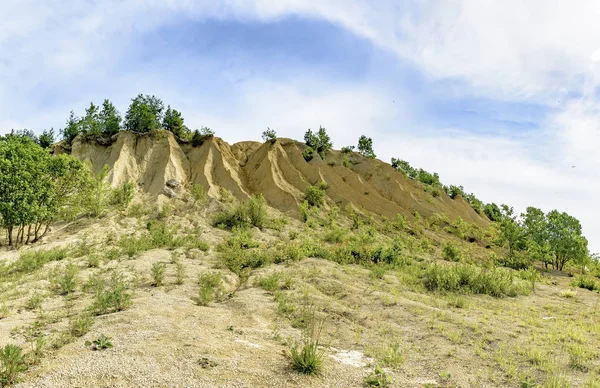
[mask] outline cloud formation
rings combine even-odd
[[[462,184],[485,201],[506,202],[523,211],[526,205],[537,204],[547,211],[557,207],[580,218],[593,250],[600,250],[600,222],[594,215],[596,193],[600,190],[599,157],[596,150],[600,145],[600,116],[597,88],[600,83],[598,2],[581,0],[576,6],[560,0],[502,1],[360,1],[234,0],[224,1],[160,0],[58,1],[7,0],[0,3],[0,131],[26,127],[36,130],[62,126],[71,108],[80,114],[88,103],[109,97],[124,111],[130,98],[139,92],[156,94],[183,112],[190,127],[209,125],[229,141],[256,138],[266,126],[275,127],[281,135],[299,138],[307,127],[327,126],[337,146],[352,144],[363,133],[373,137],[376,152],[384,161],[394,156],[439,173],[446,184]],[[200,53],[194,28],[219,22],[221,26],[284,26],[294,18],[294,29],[330,25],[352,37],[347,49],[363,55],[340,59],[341,41],[295,41],[299,45],[322,45],[323,52],[334,53],[318,66],[309,59],[285,55],[264,57],[265,51],[252,46],[253,36],[224,50],[225,39],[204,42]],[[304,47],[284,47],[286,39],[268,41],[269,53],[302,51]],[[354,65],[356,70],[346,77],[335,76]],[[366,45],[372,46],[372,52],[352,48]],[[436,113],[436,104],[445,104]],[[174,36],[176,29],[186,33]]]

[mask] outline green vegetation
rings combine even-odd
[[[198,295],[192,299],[199,305],[206,306],[210,303],[215,300],[220,300],[223,296],[224,289],[223,286],[223,280],[221,274],[213,271],[214,272],[207,272],[200,274],[198,280],[199,288]]]
[[[98,338],[90,342],[86,341],[85,345],[89,347],[93,350],[102,350],[107,349],[113,347],[113,345],[110,337],[106,337],[103,333]]]
[[[268,128],[262,133],[262,137],[263,141],[268,142],[266,141],[274,142],[277,138],[275,130],[271,129],[272,128]]]
[[[15,384],[18,380],[19,375],[28,369],[26,358],[21,347],[16,345],[9,344],[0,349],[0,384],[3,386],[9,386]]]
[[[200,130],[196,129],[192,134],[191,142],[194,147],[196,147],[200,146],[208,139],[209,139],[213,138],[215,134],[213,130],[210,128],[206,127],[202,127]]]
[[[358,150],[360,154],[369,159],[374,159],[376,156],[373,150],[373,144],[372,139],[365,136],[366,135],[361,135],[358,141]]]
[[[93,303],[90,309],[97,315],[101,315],[126,309],[131,303],[131,296],[127,291],[127,286],[123,278],[123,275],[117,272],[114,272],[108,281],[99,280],[96,289]]]
[[[266,203],[262,194],[251,196],[245,203],[240,203],[234,208],[228,211],[224,211],[217,213],[213,220],[213,225],[217,227],[230,230],[234,228],[246,228],[252,226],[260,228],[264,227],[267,220]]]
[[[310,206],[320,207],[324,204],[326,196],[326,191],[328,187],[325,182],[321,182],[316,186],[309,185],[305,191],[305,199]]]
[[[392,380],[379,365],[376,365],[373,371],[368,375],[364,379],[364,383],[369,387],[376,387],[387,388],[391,386]]]
[[[152,285],[155,287],[159,287],[163,285],[165,271],[166,269],[166,264],[162,262],[154,262],[151,269],[153,281]]]
[[[305,314],[304,321],[304,327],[302,333],[302,338],[301,342],[294,342],[289,351],[289,356],[292,362],[293,369],[301,373],[309,375],[317,375],[321,373],[324,363],[324,356],[322,352],[319,348],[319,344],[320,336],[324,326],[324,320],[318,320],[313,312],[312,314]]]
[[[323,159],[326,151],[332,149],[332,144],[331,140],[324,127],[320,127],[316,134],[311,131],[311,129],[308,129],[304,136],[305,143],[313,152],[317,152]],[[305,156],[306,161],[312,159],[312,151],[310,159]]]

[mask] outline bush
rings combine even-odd
[[[206,203],[207,201],[207,196],[206,192],[204,188],[201,184],[192,184],[191,189],[190,187],[190,192],[194,200],[194,204],[198,204],[202,205]]]
[[[326,151],[332,148],[332,143],[329,136],[326,131],[325,127],[320,127],[318,132],[315,134],[309,129],[304,136],[305,144],[309,147],[315,151],[322,157]]]
[[[305,160],[306,161],[308,162],[314,158],[314,151],[312,147],[308,146],[303,152],[302,155]]]
[[[303,202],[298,205],[302,220],[306,223],[308,221],[310,213],[309,208],[309,204],[307,200],[304,200]]]
[[[133,199],[134,195],[134,191],[135,189],[133,184],[129,182],[125,182],[124,184],[117,188],[112,190],[110,197],[110,204],[119,208],[126,209]]]
[[[95,313],[96,315],[100,315],[112,312],[121,311],[127,308],[131,303],[131,296],[127,291],[127,287],[123,279],[122,274],[114,272],[106,285],[101,281],[97,286],[94,301],[91,308]]]
[[[365,135],[361,135],[358,142],[358,150],[360,154],[369,159],[373,159],[377,156],[374,153],[372,146],[372,140],[371,138],[367,138]]]
[[[496,258],[495,265],[514,269],[515,270],[524,270],[530,268],[532,265],[532,260],[525,254],[518,252],[513,252],[513,254],[504,256],[505,257]]]
[[[272,128],[267,128],[262,134],[262,138],[265,142],[268,141],[274,142],[276,139],[277,138],[275,130],[271,129]]]
[[[50,279],[52,286],[56,291],[60,295],[65,295],[74,292],[76,288],[78,280],[77,279],[78,268],[74,264],[70,263],[63,269],[62,273],[58,273],[54,272]]]
[[[305,193],[305,199],[309,205],[319,207],[324,204],[325,201],[327,185],[322,181],[318,186],[314,186],[310,185],[306,188]]]
[[[444,244],[442,251],[442,258],[446,260],[451,261],[457,262],[461,260],[462,256],[462,254],[459,248],[452,243],[448,242]]]
[[[203,127],[199,130],[197,129],[193,132],[192,139],[192,146],[194,147],[201,146],[204,142],[204,141],[213,137],[214,137],[214,131],[211,129],[207,127]]]
[[[426,288],[431,291],[437,290],[451,292],[464,292],[476,294],[487,294],[495,297],[508,296],[516,296],[516,289],[513,283],[513,274],[509,270],[499,269],[494,269],[487,271],[475,266],[466,264],[452,265],[440,265],[436,263],[427,268],[424,283]]]
[[[572,283],[573,286],[586,289],[592,291],[596,290],[600,290],[600,288],[594,279],[595,278],[589,277],[591,276],[579,275]]]
[[[238,204],[235,208],[229,211],[220,211],[213,219],[213,226],[219,227],[224,229],[243,228],[251,226],[262,228],[267,221],[267,216],[266,203],[262,194],[251,196],[246,202]]]
[[[207,272],[200,275],[198,281],[200,287],[197,297],[192,298],[197,304],[203,306],[207,306],[211,302],[222,297],[223,292],[222,277],[220,273],[216,272]]]
[[[25,356],[21,347],[16,345],[9,344],[0,349],[0,363],[1,367],[0,374],[0,384],[3,386],[9,386],[16,383],[20,374],[24,372],[28,369]]]
[[[88,333],[95,319],[91,315],[83,314],[70,321],[69,330],[70,334],[75,337],[80,337]]]
[[[54,248],[50,249],[46,249],[30,250],[20,253],[19,259],[9,266],[9,272],[17,274],[29,273],[40,268],[47,263],[53,261],[60,261],[67,257],[68,252],[67,248]]]
[[[152,285],[156,287],[158,287],[162,286],[164,278],[164,276],[166,268],[166,264],[161,262],[154,262],[151,269],[153,281]]]
[[[313,313],[306,321],[302,336],[302,344],[296,342],[291,346],[289,354],[292,364],[293,369],[301,373],[309,375],[317,375],[322,371],[324,360],[323,354],[319,347],[319,343],[320,335],[324,325],[324,321],[317,321]]]
[[[372,372],[364,378],[364,382],[367,386],[372,387],[379,387],[386,388],[391,386],[392,380],[379,365],[376,365],[374,371]]]

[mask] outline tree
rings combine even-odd
[[[308,129],[304,136],[305,143],[315,151],[322,157],[324,156],[324,152],[332,148],[332,144],[331,140],[324,127],[321,126],[317,134],[314,134],[311,129]]]
[[[358,142],[358,151],[365,157],[369,159],[374,159],[376,156],[372,148],[372,140],[371,138],[367,138],[365,135],[361,135]]]
[[[130,131],[143,133],[158,129],[161,127],[162,119],[162,113],[164,109],[164,106],[162,101],[154,96],[140,94],[133,99],[125,116],[125,129]]]
[[[85,116],[81,119],[80,128],[81,134],[86,135],[98,136],[102,134],[102,123],[100,117],[99,107],[91,102],[89,107],[86,110]]]
[[[52,128],[49,130],[44,130],[37,140],[37,143],[43,148],[48,148],[52,145],[54,144],[55,140],[54,133],[54,129]]]
[[[548,242],[554,254],[554,268],[558,270],[562,270],[565,264],[570,261],[578,261],[588,254],[587,247],[587,240],[582,235],[582,231],[580,223],[576,218],[571,216],[564,212],[561,213],[556,210],[553,210],[547,214],[547,224]]]
[[[180,138],[185,138],[187,134],[186,133],[187,128],[184,124],[184,120],[180,112],[174,109],[172,109],[169,105],[165,113],[162,126],[166,130],[170,131],[175,135]]]
[[[416,179],[419,175],[419,171],[410,165],[407,161],[394,158],[393,159],[392,157],[391,162],[392,167],[401,172],[407,176],[412,179]]]
[[[54,157],[28,137],[18,137],[9,135],[0,139],[0,218],[1,226],[6,229],[9,245],[35,241],[47,231],[49,225],[55,218],[59,210],[67,204],[71,197],[72,193],[81,189],[79,184],[87,172],[81,162],[75,158],[68,155],[62,155]],[[45,230],[40,236],[41,226],[46,226]]]
[[[501,220],[502,216],[500,209],[495,203],[489,203],[484,206],[483,211],[486,216],[492,221],[496,222]]]
[[[102,108],[99,114],[99,120],[101,124],[102,133],[105,135],[110,136],[117,134],[121,128],[121,123],[122,119],[119,112],[110,101],[111,100],[105,99],[102,104]]]
[[[262,134],[262,138],[265,142],[268,141],[274,142],[276,139],[277,138],[275,130],[271,129],[272,128],[267,127],[267,131],[266,129]]]
[[[70,146],[77,135],[78,136],[81,132],[81,120],[75,115],[73,111],[71,111],[68,119],[66,124],[67,124],[65,128],[61,130],[61,134],[66,144]]]
[[[464,188],[465,187],[461,186],[450,185],[449,187],[444,186],[446,193],[453,199],[454,199],[458,196],[465,198],[465,193]]]
[[[524,239],[524,233],[523,229],[514,215],[514,211],[513,208],[506,205],[502,205],[502,219],[499,225],[500,236],[499,237],[499,242],[507,247],[509,259],[513,257],[516,251],[523,247]]]
[[[196,129],[193,134],[192,139],[192,144],[194,147],[202,145],[203,143],[206,139],[214,137],[214,131],[210,128],[206,127],[202,127],[200,130]]]

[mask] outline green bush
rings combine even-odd
[[[315,375],[320,374],[323,368],[324,361],[324,357],[322,352],[319,348],[320,335],[324,325],[324,321],[318,321],[313,314],[306,317],[302,337],[302,343],[295,342],[291,347],[289,353],[293,369],[301,373],[309,375]]]
[[[364,378],[364,382],[367,386],[372,387],[376,387],[387,388],[391,386],[392,380],[379,365],[376,365],[374,371],[372,372]]]
[[[127,308],[131,303],[131,296],[127,291],[127,287],[122,274],[114,272],[107,283],[103,282],[103,281],[96,285],[96,290],[94,300],[91,309],[96,315],[100,315],[112,312],[121,311]]]
[[[600,290],[600,288],[597,283],[594,279],[593,277],[583,275],[579,275],[572,283],[573,286],[586,289],[592,291],[596,290]]]
[[[466,264],[450,265],[442,265],[435,263],[428,268],[425,274],[424,284],[427,289],[431,291],[463,292],[475,294],[487,294],[495,297],[508,296],[516,296],[516,287],[513,283],[513,275],[511,271],[500,268],[497,269],[487,270],[471,265]]]
[[[306,188],[305,193],[305,199],[310,206],[314,206],[319,207],[324,204],[325,201],[327,185],[322,181],[318,186],[314,186],[310,185]]]
[[[83,314],[78,316],[74,319],[70,321],[69,328],[69,333],[74,337],[80,337],[88,333],[95,319],[91,315]]]
[[[0,349],[0,384],[3,386],[9,386],[16,383],[20,374],[24,372],[28,369],[26,358],[21,347],[16,345],[9,344]]]
[[[117,188],[112,190],[110,200],[110,204],[123,209],[127,208],[133,199],[134,193],[135,188],[133,184],[129,182],[125,182],[124,184]]]
[[[164,280],[164,276],[166,268],[166,264],[162,262],[154,262],[151,269],[153,281],[152,285],[156,287],[158,287],[162,286]]]
[[[205,272],[199,276],[198,283],[200,287],[197,297],[192,298],[197,304],[203,306],[207,306],[211,302],[222,297],[223,293],[223,289],[222,278],[221,274],[217,272]]]
[[[252,226],[262,228],[267,221],[267,216],[266,203],[261,193],[258,195],[254,195],[245,202],[239,204],[231,210],[217,213],[212,222],[213,226],[225,229],[232,229],[236,227],[240,228],[244,228]]]
[[[462,255],[461,251],[460,250],[457,246],[450,242],[446,242],[443,247],[442,250],[442,258],[449,261],[453,261],[456,262],[461,261]]]
[[[495,259],[495,265],[514,269],[515,270],[524,270],[532,267],[532,262],[531,258],[527,255],[523,253],[519,252],[513,252],[513,254],[500,257]]]
[[[313,159],[314,157],[314,151],[312,147],[308,146],[303,152],[302,155],[305,160],[307,162]]]
[[[40,268],[47,263],[53,261],[60,261],[67,257],[68,252],[68,248],[52,248],[48,249],[29,250],[20,253],[19,259],[17,260],[8,267],[10,273],[14,273],[19,274],[32,272]]]
[[[194,200],[194,204],[198,204],[203,205],[207,202],[207,194],[204,188],[201,184],[192,184],[191,189],[190,187],[190,192]]]
[[[68,263],[65,267],[61,272],[54,272],[51,277],[50,281],[52,286],[56,291],[60,295],[65,295],[74,292],[76,288],[78,281],[77,277],[78,269],[73,263]]]

